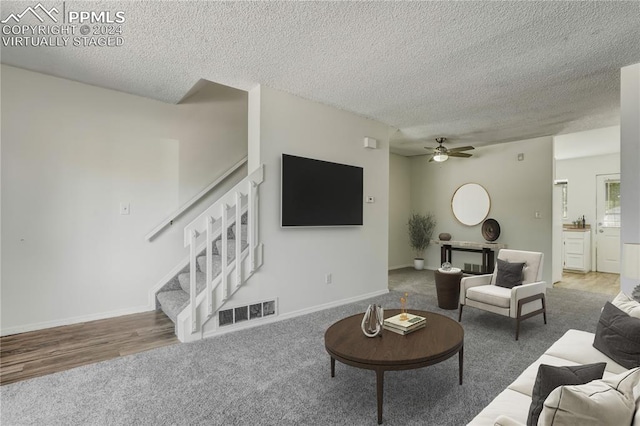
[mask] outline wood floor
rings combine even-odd
[[[554,284],[554,287],[560,288],[575,289],[585,291],[615,295],[620,291],[620,275],[618,274],[603,273],[599,272],[579,273],[575,273],[563,271],[563,273],[561,281]]]
[[[119,357],[177,343],[173,322],[161,311],[148,312],[95,321],[7,336],[0,338],[0,385],[12,383],[65,370],[84,365]]]

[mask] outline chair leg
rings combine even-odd
[[[458,322],[462,322],[461,321],[463,306],[465,305],[461,304],[459,306],[459,315]]]
[[[543,314],[544,322],[546,325],[546,311],[545,294],[537,294],[518,300],[516,316],[516,341],[518,340],[519,334],[520,321],[541,313]],[[535,301],[536,300],[541,300],[542,308],[536,311],[528,313],[529,314],[522,315],[522,308],[524,304]]]

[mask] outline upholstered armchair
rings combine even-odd
[[[543,253],[535,252],[501,249],[498,254],[493,274],[465,277],[461,279],[460,290],[459,321],[461,323],[463,306],[470,306],[516,319],[516,330],[515,339],[518,341],[520,321],[542,313],[546,325],[546,306],[545,302],[546,284],[542,279],[543,263]],[[508,281],[515,276],[521,279],[522,283],[508,289],[513,282]],[[524,263],[520,273],[512,272],[519,270],[517,263]]]

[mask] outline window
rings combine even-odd
[[[604,226],[613,227],[620,227],[620,180],[607,180],[605,183],[605,205]]]

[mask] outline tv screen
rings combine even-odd
[[[281,226],[288,227],[339,226],[363,225],[363,168],[285,154],[282,154],[281,205]]]

